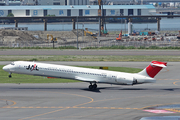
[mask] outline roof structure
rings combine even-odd
[[[38,10],[39,9],[47,10],[60,9],[99,9],[99,6],[97,5],[80,5],[64,6],[59,6],[49,5],[47,6],[1,6],[0,10],[22,10],[26,9],[27,10],[34,9]],[[152,5],[103,5],[103,9],[154,9],[156,8]]]

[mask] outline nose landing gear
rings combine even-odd
[[[11,74],[10,72],[8,77],[11,78],[12,77]]]
[[[92,83],[90,83],[89,88],[89,90],[93,90],[92,91],[97,89],[97,84],[95,82],[92,86]]]

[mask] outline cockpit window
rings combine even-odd
[[[13,61],[11,64],[11,65],[15,65]]]

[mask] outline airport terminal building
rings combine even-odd
[[[37,17],[41,16],[41,17],[49,15],[62,16],[98,16],[98,12],[99,6],[97,5],[78,5],[60,6],[54,6],[48,5],[50,6],[1,6],[0,9],[0,17],[6,17],[9,13],[13,13],[14,17]],[[156,8],[152,5],[104,5],[103,8],[104,16],[125,16],[148,15],[152,15],[156,14]]]

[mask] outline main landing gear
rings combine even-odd
[[[10,72],[8,77],[11,78],[12,77],[11,74]]]
[[[96,90],[97,88],[97,84],[95,82],[92,86],[92,83],[90,83],[89,88],[89,90]]]

